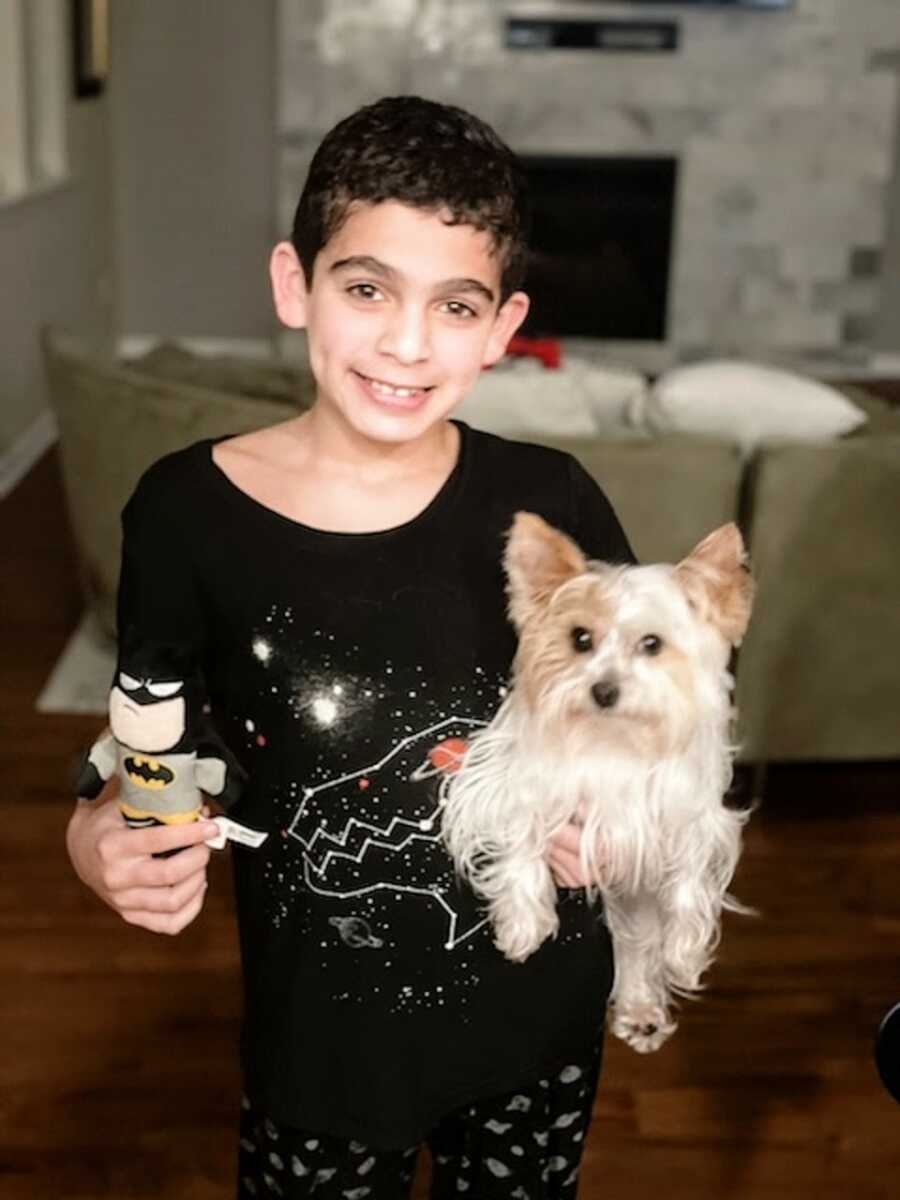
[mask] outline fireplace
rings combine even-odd
[[[587,337],[610,340],[666,340],[667,306],[677,164],[674,158],[598,157],[520,157],[528,178],[533,214],[531,252],[526,285],[533,304],[523,332],[534,335]]]

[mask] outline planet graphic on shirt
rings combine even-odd
[[[381,948],[384,942],[373,934],[367,922],[363,918],[331,916],[328,923],[336,928],[343,941],[352,948]]]
[[[411,781],[417,782],[431,778],[439,774],[450,774],[460,769],[468,747],[467,739],[459,737],[450,737],[441,740],[428,751],[424,760],[409,776]]]

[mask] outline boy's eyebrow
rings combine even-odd
[[[397,280],[400,274],[389,265],[370,255],[354,255],[334,262],[329,269],[330,273],[350,269],[362,270],[389,280]],[[475,293],[479,294],[490,304],[494,304],[495,296],[493,291],[482,282],[473,278],[461,277],[440,282],[436,290]]]

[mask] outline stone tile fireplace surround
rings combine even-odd
[[[702,354],[854,356],[870,340],[878,299],[887,185],[891,177],[900,47],[900,8],[896,0],[797,0],[792,11],[761,12],[614,3],[503,3],[499,0],[445,0],[457,30],[439,54],[384,23],[324,45],[321,23],[349,0],[279,0],[279,229],[286,232],[311,154],[323,133],[349,111],[382,95],[412,92],[462,105],[485,117],[524,157],[675,159],[677,174],[665,333],[636,343],[618,332],[603,348],[649,367]],[[681,45],[674,53],[646,54],[562,50],[512,51],[503,46],[502,17],[552,14],[677,20]],[[412,0],[368,0],[373,20],[416,7]]]

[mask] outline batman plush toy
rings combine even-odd
[[[174,647],[156,646],[121,653],[110,694],[109,727],[83,757],[77,781],[78,796],[95,799],[106,781],[117,773],[121,787],[118,804],[128,826],[138,828],[160,825],[180,825],[199,819],[206,793],[227,810],[238,800],[247,776],[212,727],[198,670]],[[220,849],[228,837],[249,845],[259,845],[267,837],[219,816],[220,837],[210,844]]]

